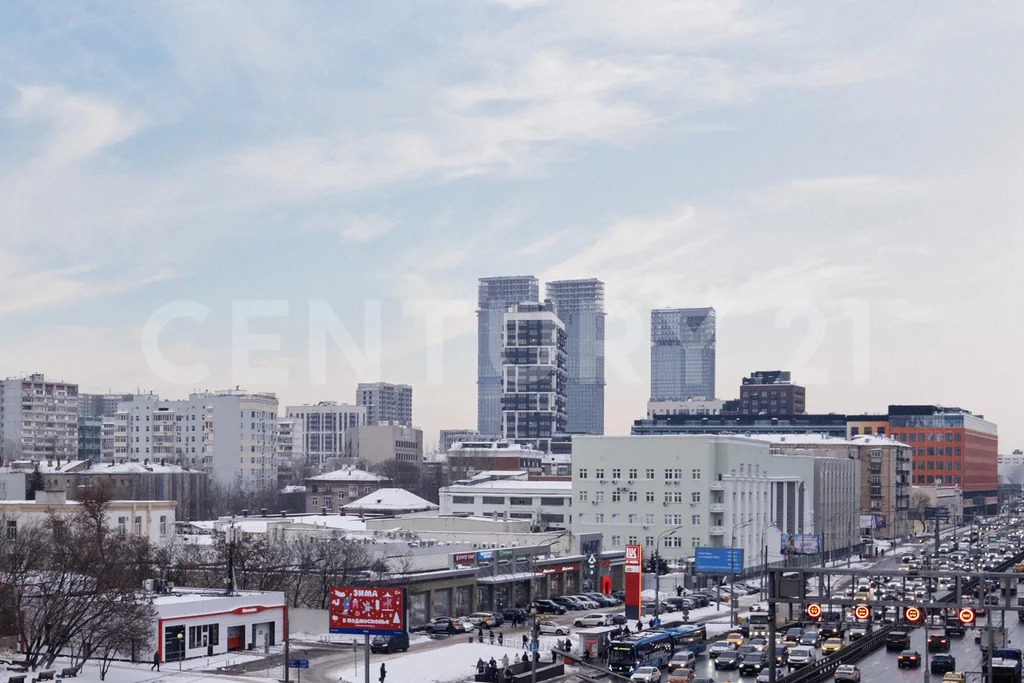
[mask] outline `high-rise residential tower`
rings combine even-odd
[[[6,461],[17,459],[34,460],[71,459],[77,456],[78,446],[78,385],[48,380],[41,374],[34,374],[27,377],[0,380],[0,456]]]
[[[504,327],[504,317],[510,306],[523,302],[539,302],[539,284],[537,278],[532,276],[503,276],[480,279],[478,289],[478,429],[479,435],[494,436],[502,435],[502,378]]]
[[[555,313],[553,303],[547,300],[544,304],[523,302],[510,307],[504,318],[503,352],[502,436],[507,439],[546,452],[550,451],[552,437],[566,431],[567,340],[565,326]]]
[[[651,311],[651,401],[684,401],[690,399],[715,399],[716,312],[714,308],[658,309]]]
[[[359,383],[357,389],[357,405],[366,407],[366,425],[389,424],[396,424],[408,427],[412,426],[412,386],[403,384],[391,384],[383,382]]]
[[[552,301],[556,315],[565,324],[567,339],[567,433],[602,435],[604,430],[605,348],[604,283],[598,279],[589,279],[547,282],[547,297]]]

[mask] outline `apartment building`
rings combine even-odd
[[[397,424],[403,426],[412,426],[412,398],[413,390],[410,385],[402,384],[390,384],[383,381],[373,383],[360,383],[357,387],[357,405],[366,407],[366,424]]]
[[[286,417],[300,421],[303,437],[303,448],[310,466],[322,471],[327,469],[329,460],[347,458],[346,441],[352,430],[367,424],[367,407],[339,403],[332,401],[326,401],[313,405],[308,404],[286,407]]]
[[[441,515],[466,515],[507,520],[527,520],[543,528],[569,528],[572,521],[572,483],[568,481],[533,481],[522,479],[501,479],[462,483],[440,488],[439,498]]]
[[[42,460],[59,458],[70,459],[78,455],[78,384],[47,380],[43,374],[33,374],[26,377],[0,380],[0,455],[5,462],[14,459]]]

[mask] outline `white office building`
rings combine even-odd
[[[33,374],[23,378],[10,378],[0,381],[0,456],[7,461],[18,459],[36,460],[59,459],[74,459],[78,452],[78,385],[46,379],[43,374]]]
[[[321,471],[325,471],[328,460],[346,458],[346,439],[352,430],[366,424],[367,411],[366,407],[327,401],[312,405],[287,406],[286,411],[286,418],[299,420],[303,431],[303,446],[309,465]]]
[[[692,558],[697,546],[744,548],[745,567],[755,567],[767,562],[780,561],[780,532],[795,534],[820,534],[828,548],[847,548],[858,542],[859,488],[859,460],[822,453],[799,455],[772,455],[770,443],[739,436],[713,435],[669,435],[661,436],[574,436],[572,466],[573,530],[575,534],[603,533],[605,548],[618,549],[630,544],[643,544],[645,554],[651,554],[660,540],[660,554],[671,562]]]
[[[440,511],[442,515],[460,514],[506,520],[528,520],[539,526],[551,528],[568,528],[572,520],[572,483],[568,481],[537,481],[500,479],[468,484],[457,484],[441,488],[439,493]]]

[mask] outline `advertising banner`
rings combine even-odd
[[[698,547],[695,551],[695,569],[696,573],[720,574],[726,574],[743,573],[743,550],[734,548],[722,548]]]
[[[405,630],[405,593],[403,588],[348,587],[332,587],[329,609],[329,633],[337,634],[401,635]]]
[[[873,530],[876,528],[875,523],[875,516],[870,514],[866,515],[859,515],[860,521],[860,529],[865,530]]]
[[[627,545],[625,556],[625,615],[628,620],[639,619],[641,615],[642,591],[642,545]]]
[[[782,533],[780,536],[780,552],[792,554],[803,554],[808,555],[820,553],[820,536],[812,534],[794,534]]]

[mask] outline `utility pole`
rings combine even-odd
[[[536,606],[531,606],[531,650],[530,654],[531,660],[531,683],[536,683],[537,664],[539,656],[539,623],[537,617]]]

